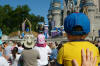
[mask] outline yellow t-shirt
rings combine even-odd
[[[69,42],[65,43],[59,51],[58,54],[57,58],[57,62],[60,64],[64,64],[64,66],[72,66],[72,60],[74,59],[78,62],[79,66],[81,66],[81,52],[82,48],[83,48],[86,54],[86,50],[88,47],[90,51],[93,51],[93,56],[96,57],[94,56],[99,56],[99,52],[97,47],[96,47],[91,43],[87,41],[72,41],[74,42]],[[97,64],[96,66],[98,66]],[[98,62],[97,63],[98,65]]]

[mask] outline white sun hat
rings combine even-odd
[[[24,45],[26,48],[33,48],[35,44],[34,39],[31,38],[31,36],[28,36],[26,40],[25,38]]]

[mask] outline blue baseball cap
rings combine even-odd
[[[85,35],[89,33],[90,31],[90,20],[87,18],[89,17],[82,13],[73,13],[69,15],[65,18],[64,24],[64,28],[65,32],[71,35]],[[76,26],[81,26],[83,30],[81,31],[73,31],[73,28]]]

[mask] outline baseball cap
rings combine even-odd
[[[87,18],[89,17],[82,13],[73,13],[69,15],[65,18],[64,24],[64,28],[65,32],[71,35],[85,35],[89,33],[90,31],[90,20]],[[81,26],[82,30],[83,31],[75,31],[72,29],[76,26]]]

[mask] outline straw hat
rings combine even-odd
[[[27,48],[33,48],[35,44],[34,41],[30,40],[32,39],[27,39],[26,41],[25,39],[24,46]]]
[[[32,41],[32,38],[34,38],[32,35],[28,35],[24,37],[26,38],[24,42],[24,46],[27,48],[33,48],[35,44],[34,41],[34,39]]]

